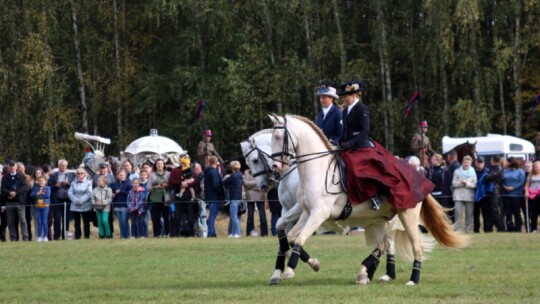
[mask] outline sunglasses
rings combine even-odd
[[[80,172],[78,172],[77,175],[84,175],[86,173]]]

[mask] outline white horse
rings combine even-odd
[[[325,220],[338,218],[347,202],[347,195],[341,189],[341,185],[330,182],[337,171],[336,167],[331,165],[337,152],[328,141],[320,129],[312,122],[300,116],[288,115],[282,117],[274,115],[270,117],[274,124],[272,143],[273,168],[281,172],[286,169],[291,161],[295,158],[300,178],[297,197],[304,211],[297,223],[287,234],[288,241],[295,244],[284,275],[294,278],[294,270],[305,242]],[[467,239],[462,235],[455,233],[443,209],[429,194],[422,204],[418,203],[414,209],[395,209],[385,197],[385,202],[379,210],[373,211],[369,202],[364,202],[353,206],[353,211],[350,217],[344,221],[344,225],[364,226],[367,242],[375,244],[375,249],[361,264],[356,280],[357,284],[365,285],[369,283],[377,267],[382,254],[389,247],[388,233],[390,229],[388,222],[397,215],[410,242],[402,245],[410,248],[406,251],[412,251],[414,256],[413,269],[408,285],[419,284],[421,263],[424,254],[418,229],[420,218],[439,244],[451,248],[464,248],[467,244]]]
[[[279,196],[282,207],[282,215],[276,225],[276,228],[280,237],[280,250],[277,258],[275,271],[270,279],[270,284],[277,284],[281,282],[281,276],[285,266],[285,260],[283,254],[290,256],[289,245],[286,240],[286,234],[298,220],[303,210],[296,198],[299,181],[298,172],[295,167],[291,167],[283,175],[278,187]],[[264,129],[252,135],[245,141],[240,143],[243,155],[257,183],[258,187],[264,191],[268,190],[269,184],[269,179],[274,173],[271,171],[272,161],[270,157],[271,149],[271,141],[273,129]],[[391,232],[388,236],[390,245],[387,251],[387,259],[386,274],[380,277],[379,281],[385,282],[394,279],[396,275],[395,268],[395,258],[394,239],[398,232],[398,255],[412,262],[413,258],[412,252],[404,252],[408,247],[400,246],[399,242],[408,241],[401,225],[394,219],[391,224]],[[339,231],[343,226],[331,220],[324,223],[322,227],[324,231],[333,230]],[[431,251],[433,244],[432,238],[423,237],[422,242],[425,251]],[[307,262],[315,271],[319,271],[319,260],[310,258]]]

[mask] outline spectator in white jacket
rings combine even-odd
[[[472,233],[473,216],[475,196],[475,190],[477,182],[476,174],[474,168],[471,166],[472,162],[472,158],[466,155],[463,159],[462,166],[455,171],[452,182],[453,190],[453,199],[455,203],[455,218],[454,231],[461,231],[463,228],[463,213],[465,213],[465,233]]]

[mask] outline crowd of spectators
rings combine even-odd
[[[520,232],[524,231],[536,233],[540,204],[540,161],[526,161],[511,157],[505,159],[498,155],[490,156],[488,165],[482,155],[473,160],[472,156],[466,156],[459,162],[456,151],[451,150],[447,155],[446,162],[441,154],[433,154],[429,159],[428,167],[419,170],[436,185],[432,194],[444,207],[449,208],[448,214],[454,225],[454,230],[469,233],[483,231],[487,233],[495,231],[502,232]],[[416,157],[409,157],[409,163],[414,158],[411,165],[416,165]]]
[[[104,239],[116,237],[122,239],[154,237],[158,238],[184,236],[217,237],[215,226],[217,217],[221,214],[228,214],[230,219],[229,238],[241,238],[241,217],[247,208],[248,216],[246,230],[246,236],[268,236],[267,210],[272,213],[271,232],[275,236],[275,226],[281,210],[268,204],[264,193],[258,188],[248,170],[242,173],[239,161],[232,161],[227,168],[221,163],[210,140],[212,132],[204,131],[205,144],[201,146],[199,156],[206,164],[192,163],[188,155],[180,156],[180,166],[174,168],[166,166],[165,161],[160,158],[153,163],[146,162],[139,167],[126,159],[114,174],[113,169],[107,162],[100,163],[93,177],[83,164],[74,169],[68,169],[68,162],[63,159],[59,160],[55,169],[48,165],[27,168],[22,162],[9,161],[3,168],[1,183],[0,241],[6,241],[6,230],[10,231],[7,238],[13,242],[18,240],[44,242],[56,240],[91,238],[91,226],[97,227],[97,237]],[[256,232],[253,217],[256,208],[260,218],[260,230]]]

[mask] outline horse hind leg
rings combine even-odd
[[[422,260],[423,250],[420,241],[419,231],[418,227],[419,221],[418,215],[414,209],[405,209],[402,211],[398,212],[398,216],[404,227],[407,235],[411,244],[414,256],[413,267],[410,279],[406,284],[408,286],[413,286],[418,284],[420,280],[421,260]]]
[[[371,282],[375,272],[378,267],[380,260],[383,251],[377,247],[362,263],[358,275],[357,273],[356,284],[362,285],[366,285]]]
[[[395,260],[395,255],[393,254],[387,253],[387,255],[386,274],[385,274],[379,278],[379,282],[388,282],[396,279]]]
[[[389,246],[386,253],[387,253],[386,274],[385,274],[379,278],[379,282],[388,282],[396,279],[395,260],[395,241],[394,237],[395,233],[394,230],[387,235],[388,236]]]

